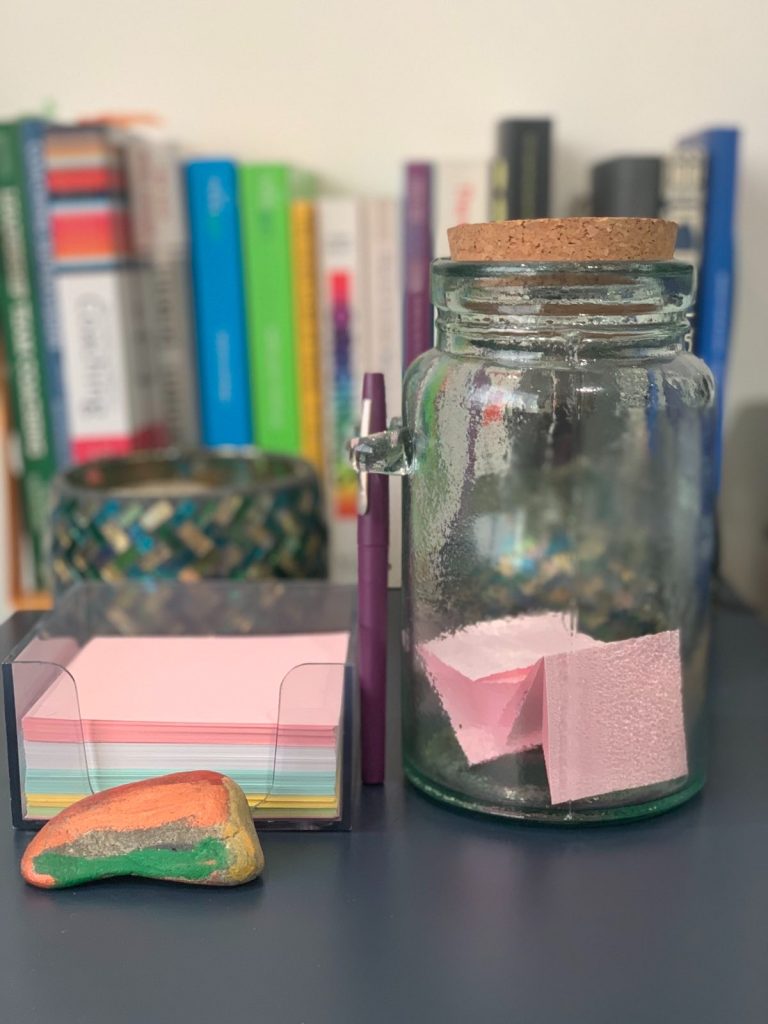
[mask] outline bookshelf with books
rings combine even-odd
[[[356,483],[345,446],[358,427],[362,373],[367,370],[385,373],[389,417],[400,417],[402,376],[410,361],[433,344],[433,314],[429,291],[429,260],[447,255],[446,228],[495,216],[546,216],[557,153],[550,119],[507,118],[499,125],[496,147],[463,158],[411,161],[402,168],[400,196],[368,196],[324,190],[312,176],[289,165],[203,155],[192,158],[158,127],[126,122],[55,124],[24,120],[0,128],[13,147],[0,173],[16,176],[18,210],[4,225],[4,345],[9,372],[9,448],[22,456],[4,459],[12,480],[15,522],[11,556],[18,568],[34,550],[33,571],[14,571],[14,604],[22,604],[27,584],[46,582],[42,536],[46,493],[54,473],[69,462],[161,445],[252,446],[302,456],[315,467],[324,485],[334,580],[352,582],[355,574]],[[722,262],[728,255],[735,169],[715,170],[717,133],[705,133],[654,157],[602,160],[595,175],[598,212],[660,214],[681,220],[680,256],[701,265],[702,289],[721,287],[723,270],[711,271],[716,253]],[[21,375],[7,298],[17,286],[21,252],[28,281],[26,322],[34,327],[25,348],[27,368]],[[698,349],[722,377],[727,355],[727,317],[717,315],[721,331],[714,343],[697,336]],[[391,487],[391,584],[398,584],[400,552],[398,488]],[[698,320],[712,322],[706,295],[699,291]],[[37,142],[38,162],[23,150],[24,131]],[[35,464],[33,439],[46,438],[44,462]],[[622,202],[640,202],[637,181],[646,182],[642,208],[621,210]],[[36,400],[18,403],[21,383]]]

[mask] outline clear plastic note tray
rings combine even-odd
[[[349,829],[357,790],[357,718],[352,651],[354,590],[317,582],[259,582],[137,583],[84,583],[72,588],[2,664],[13,824],[18,828],[36,828],[76,800],[118,786],[176,772],[212,770],[232,777],[244,790],[259,828],[300,829]]]

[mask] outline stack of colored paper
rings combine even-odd
[[[296,635],[236,637],[102,637],[91,640],[62,671],[52,674],[52,683],[22,718],[26,811],[34,817],[48,817],[82,797],[113,786],[176,771],[208,769],[228,774],[242,787],[257,818],[336,818],[339,814],[344,663],[350,638],[348,632]]]

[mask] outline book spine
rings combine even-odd
[[[509,174],[507,162],[500,157],[495,157],[491,164],[491,192],[490,215],[492,221],[503,221],[509,219],[507,193]]]
[[[432,255],[431,197],[432,181],[432,169],[429,163],[411,163],[406,166],[404,217],[405,221],[404,236],[405,261],[404,274],[404,316],[403,320],[404,352],[404,364],[406,368],[420,355],[430,349],[433,343],[433,314],[430,291],[430,266]]]
[[[152,438],[148,429],[136,429],[136,411],[133,407],[130,382],[134,368],[131,364],[131,340],[137,330],[133,297],[136,269],[105,268],[57,275],[57,291],[63,334],[67,341],[64,364],[66,390],[70,400],[69,409],[72,434],[72,454],[76,463],[104,457],[124,455],[137,448],[151,446]]]
[[[0,131],[0,312],[9,358],[14,405],[20,438],[23,463],[23,489],[26,523],[33,549],[36,583],[44,587],[46,579],[46,559],[45,542],[48,514],[49,489],[56,467],[46,395],[45,353],[41,335],[40,311],[35,308],[31,251],[33,243],[31,220],[24,201],[24,168],[20,130],[17,125],[1,125]]]
[[[296,349],[293,315],[293,294],[290,240],[290,217],[291,185],[289,168],[279,165],[251,165],[240,168],[240,194],[244,274],[251,372],[252,413],[259,445],[265,450],[299,455],[301,444],[298,404]]]
[[[658,217],[661,203],[661,177],[662,161],[655,157],[624,157],[594,165],[592,172],[593,189],[592,208],[596,217]]]
[[[338,582],[354,582],[356,569],[356,507],[357,477],[348,460],[347,441],[356,434],[360,408],[360,392],[355,348],[359,340],[359,325],[355,315],[358,308],[360,249],[359,205],[355,199],[329,198],[320,201],[317,210],[318,263],[319,269],[318,287],[321,313],[321,361],[325,416],[326,460],[326,491],[330,537],[330,560],[331,578]]]
[[[702,261],[696,300],[695,323],[696,354],[707,363],[715,378],[717,403],[717,424],[714,454],[715,487],[719,487],[721,466],[724,401],[729,350],[734,284],[734,259],[733,226],[737,172],[738,131],[734,129],[717,129],[703,133],[698,142],[704,146],[708,156],[708,179]]]
[[[173,259],[158,261],[144,268],[144,305],[149,325],[149,335],[154,354],[153,358],[155,402],[170,444],[183,447],[199,444],[200,436],[199,393],[191,324],[191,297],[189,293],[189,265],[186,259],[180,256]]]
[[[52,440],[57,466],[60,470],[69,464],[71,458],[68,421],[64,388],[59,319],[58,315],[50,234],[44,148],[45,127],[42,121],[28,120],[21,123],[25,172],[25,186],[32,227],[32,257],[35,288],[39,305],[43,344],[45,349],[47,396],[52,432]]]
[[[547,120],[512,119],[503,121],[498,126],[497,158],[493,166],[492,216],[494,220],[539,218],[549,216],[551,122]]]
[[[203,443],[209,446],[244,445],[253,443],[248,378],[248,366],[237,194],[237,178],[235,164],[229,161],[192,161],[186,167],[196,334],[203,435]]]
[[[365,221],[364,242],[366,254],[368,354],[364,369],[384,373],[388,416],[400,416],[402,403],[402,324],[397,314],[398,300],[402,286],[402,273],[399,242],[398,203],[391,199],[373,199],[365,201]]]
[[[483,222],[488,219],[490,212],[490,167],[486,161],[440,161],[433,166],[433,213],[434,235],[433,251],[436,258],[446,258],[450,256],[447,235],[448,228],[461,224]]]
[[[164,436],[153,401],[151,347],[140,294],[141,283],[133,249],[127,204],[124,136],[102,125],[67,129],[48,129],[45,146],[49,186],[55,193],[50,204],[51,235],[61,327],[61,343],[72,456],[76,462],[163,444]],[[102,371],[108,365],[121,376],[114,380]],[[86,192],[86,188],[102,188],[100,192]]]
[[[677,146],[664,160],[662,175],[660,216],[678,224],[675,258],[693,265],[697,272],[697,281],[701,260],[705,215],[707,163],[706,153],[702,146]]]
[[[157,392],[154,385],[154,361],[151,353],[156,341],[150,334],[150,327],[147,321],[142,291],[141,267],[134,261],[130,261],[117,274],[117,290],[122,308],[122,344],[125,355],[127,374],[126,382],[131,412],[130,432],[132,439],[132,449],[164,447],[168,444],[168,435],[157,400]]]
[[[188,245],[184,222],[181,173],[174,149],[167,141],[134,134],[127,141],[127,167],[132,235],[136,254],[142,268],[142,300],[147,328],[151,340],[152,382],[155,404],[169,441],[177,446],[193,446],[199,441],[198,395],[193,352],[187,265]]]
[[[291,205],[292,268],[298,387],[300,403],[301,453],[321,473],[324,465],[322,396],[320,367],[318,307],[316,261],[315,211],[313,202],[297,199]]]
[[[398,296],[402,294],[402,274],[399,240],[399,211],[397,201],[390,199],[372,199],[365,202],[365,223],[364,242],[366,254],[368,354],[365,369],[384,373],[387,411],[387,418],[400,417],[402,413],[402,325],[398,312]],[[390,586],[397,587],[401,581],[402,520],[401,511],[401,480],[393,476],[389,486],[389,566],[388,581]]]

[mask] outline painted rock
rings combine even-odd
[[[59,813],[40,830],[27,847],[21,863],[21,874],[28,883],[43,888],[60,888],[109,877],[127,875],[212,886],[238,885],[254,879],[263,871],[264,857],[244,793],[232,779],[213,771],[190,771],[120,786],[84,799]]]

